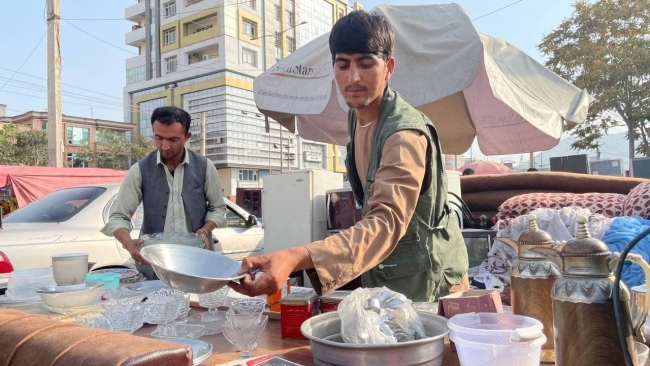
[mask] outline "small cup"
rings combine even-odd
[[[67,253],[65,254],[60,254],[52,256],[52,266],[54,279],[58,286],[67,286],[84,284],[88,271],[88,254],[82,253]]]

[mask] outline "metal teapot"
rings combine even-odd
[[[555,363],[553,320],[551,290],[560,273],[558,267],[550,260],[541,254],[530,250],[534,248],[551,248],[554,244],[552,237],[546,232],[538,228],[535,214],[529,214],[528,218],[529,222],[529,230],[522,233],[516,241],[510,238],[500,237],[494,238],[512,247],[518,253],[518,259],[514,262],[510,272],[511,282],[512,304],[513,313],[534,318],[542,322],[544,334],[547,340],[542,346],[541,361],[545,363]]]
[[[553,307],[553,321],[555,333],[556,366],[591,365],[625,365],[623,353],[619,340],[613,303],[614,278],[612,271],[617,259],[610,261],[611,253],[605,243],[590,236],[587,226],[588,219],[584,216],[577,216],[578,230],[577,236],[563,245],[553,248],[535,248],[530,250],[544,255],[554,262],[561,270],[561,274],[552,289]],[[638,359],[634,342],[634,335],[643,337],[641,328],[644,323],[641,314],[632,321],[629,305],[629,292],[621,282],[620,297],[624,311],[626,343],[633,360]]]

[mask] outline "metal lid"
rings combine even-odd
[[[528,215],[529,225],[529,230],[524,232],[518,237],[518,241],[519,245],[545,245],[547,246],[553,244],[553,240],[550,234],[545,231],[539,229],[536,221],[536,217],[533,213]]]
[[[313,291],[307,292],[292,292],[287,295],[281,299],[280,304],[283,305],[308,305],[314,302],[318,299],[318,295]]]
[[[351,291],[344,291],[340,290],[338,291],[334,291],[325,295],[321,296],[321,302],[324,303],[338,304],[339,303],[351,293]]]
[[[582,215],[578,215],[575,220],[578,225],[578,231],[575,239],[570,240],[562,247],[561,252],[564,257],[576,256],[580,257],[589,256],[607,256],[612,255],[605,243],[598,239],[591,237],[587,226],[588,218]]]

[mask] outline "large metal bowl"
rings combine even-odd
[[[427,338],[409,342],[389,344],[355,344],[343,343],[340,333],[340,318],[337,312],[330,312],[313,317],[304,322],[301,327],[302,334],[310,340],[311,348],[315,366],[346,366],[350,365],[363,366],[397,365],[406,366],[442,366],[442,355],[444,347],[444,337],[450,332],[445,318],[428,312],[418,311],[426,332]]]
[[[150,263],[158,278],[172,288],[188,293],[202,294],[216,291],[223,287],[229,282],[233,280],[241,279],[244,275],[236,275],[237,271],[240,267],[240,263],[232,259],[218,253],[203,249],[181,245],[167,244],[156,244],[141,249],[141,256]]]

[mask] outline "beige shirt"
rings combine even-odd
[[[139,166],[136,162],[129,170],[122,183],[113,209],[106,224],[100,231],[110,237],[119,227],[132,231],[131,219],[142,199],[142,178]],[[158,151],[157,156],[157,164],[163,164],[170,192],[164,227],[164,233],[182,233],[193,232],[189,214],[186,209],[181,196],[182,191],[185,165],[189,164],[189,155],[185,152],[185,159],[175,170],[173,175],[169,169],[162,161]],[[208,158],[204,190],[207,201],[207,213],[205,219],[213,222],[219,227],[226,227],[226,222],[225,216],[227,208],[223,198],[222,191],[217,171],[213,163]]]
[[[363,219],[352,227],[328,238],[307,245],[306,247],[313,261],[321,284],[321,288],[314,284],[316,291],[320,293],[327,293],[347,283],[376,266],[389,256],[405,233],[408,225],[414,213],[426,170],[427,158],[427,138],[418,131],[406,130],[391,135],[385,142],[379,168],[371,188],[372,195],[368,202],[367,212]],[[357,124],[355,139],[355,161],[361,182],[365,188],[366,178],[372,145],[376,128],[376,122],[364,127]]]

